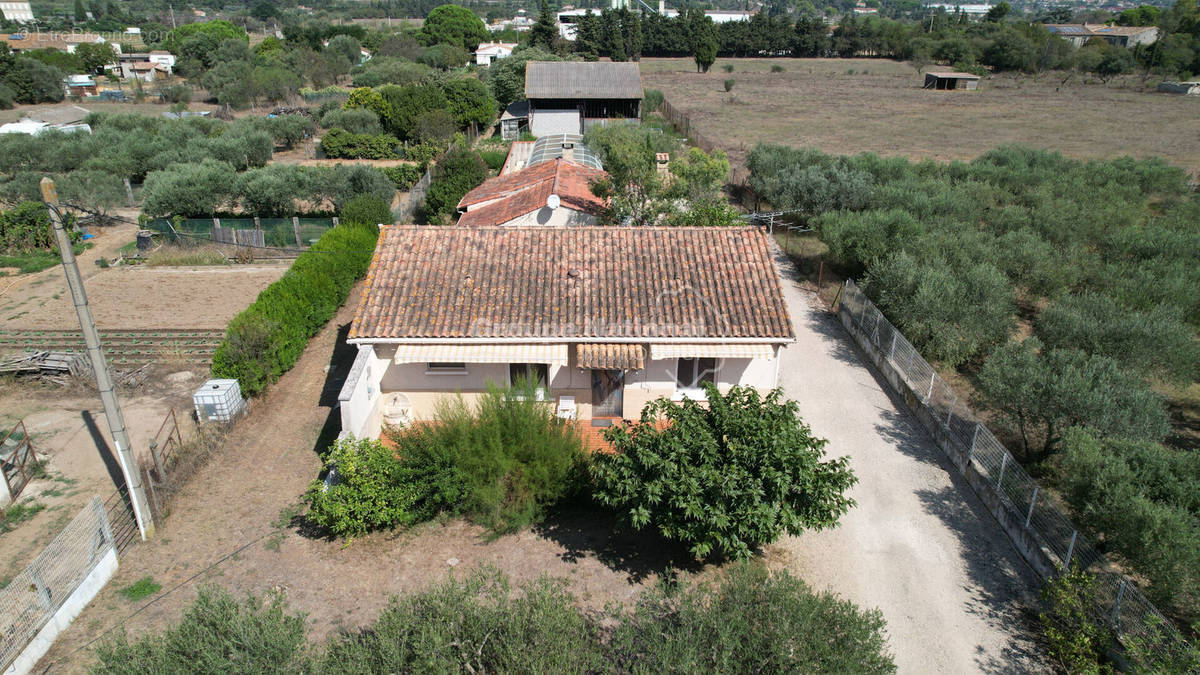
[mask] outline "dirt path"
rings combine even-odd
[[[818,306],[815,296],[790,280],[791,266],[777,251],[785,295],[798,339],[783,352],[779,382],[788,397],[799,401],[801,414],[817,435],[829,439],[828,452],[834,456],[848,455],[860,482],[851,492],[858,503],[836,529],[787,539],[771,547],[770,553],[789,559],[787,566],[818,588],[828,588],[861,605],[882,610],[900,673],[1031,672],[1045,669],[1029,636],[1028,604],[1036,581],[993,519],[918,424],[885,390],[882,380],[875,377],[836,318]]]
[[[611,536],[612,523],[588,514],[567,514],[541,528],[488,541],[480,529],[460,521],[436,522],[403,534],[379,533],[348,544],[303,536],[293,526],[275,527],[283,511],[296,504],[321,469],[316,449],[337,426],[335,405],[340,386],[355,354],[342,344],[357,301],[357,290],[332,322],[312,341],[294,369],[285,375],[236,427],[222,450],[195,476],[152,541],[129,548],[114,579],[54,645],[37,672],[77,672],[92,659],[86,644],[121,622],[130,634],[159,630],[175,622],[202,583],[215,583],[239,593],[283,589],[292,607],[309,613],[312,639],[321,640],[340,628],[352,628],[372,622],[391,595],[421,588],[458,570],[489,563],[519,581],[545,574],[568,579],[574,592],[587,604],[600,608],[608,601],[628,602],[667,564],[664,552],[637,539]],[[165,590],[151,600],[132,603],[120,596],[118,590],[148,574]]]

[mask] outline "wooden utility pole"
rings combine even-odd
[[[137,469],[115,388],[102,348],[99,334],[92,316],[70,240],[61,218],[55,184],[49,177],[43,177],[40,185],[43,198],[48,208],[72,300],[76,310],[107,422],[116,448],[116,453],[126,484],[141,537],[144,541],[153,534],[154,526],[140,473]]]

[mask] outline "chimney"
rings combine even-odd
[[[562,151],[562,160],[570,162],[574,162],[575,160],[574,144],[570,144],[564,143]]]
[[[657,174],[660,179],[664,181],[669,181],[670,177],[669,168],[669,153],[656,153],[656,164]]]

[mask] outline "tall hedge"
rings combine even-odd
[[[253,303],[230,322],[225,338],[213,356],[212,377],[238,379],[243,395],[256,396],[295,364],[310,338],[320,331],[346,300],[354,283],[365,274],[371,260],[378,233],[376,225],[341,225],[327,231],[311,248],[300,255],[286,274],[263,291]]]

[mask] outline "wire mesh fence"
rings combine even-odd
[[[914,403],[918,418],[929,426],[939,444],[965,473],[976,473],[980,481],[970,481],[978,493],[982,488],[999,499],[980,493],[980,497],[1001,523],[1013,523],[1034,542],[1033,548],[1017,545],[1035,570],[1078,568],[1096,576],[1097,615],[1107,622],[1124,644],[1132,637],[1165,653],[1184,644],[1182,637],[1129,578],[1115,570],[1097,547],[1053,503],[1007,449],[972,412],[964,401],[851,280],[845,282],[838,312],[853,325],[852,336],[883,370],[890,369],[910,392],[906,399]]]
[[[295,217],[291,218],[183,218],[176,220],[158,219],[147,222],[144,227],[162,236],[173,243],[225,243],[236,244],[253,239],[253,245],[277,248],[307,248],[336,224],[336,219],[329,217]],[[253,237],[244,237],[242,233],[255,233]]]
[[[116,552],[116,545],[104,506],[98,496],[93,498],[35,559],[4,586],[0,593],[0,670],[7,669],[99,564],[110,550]]]

